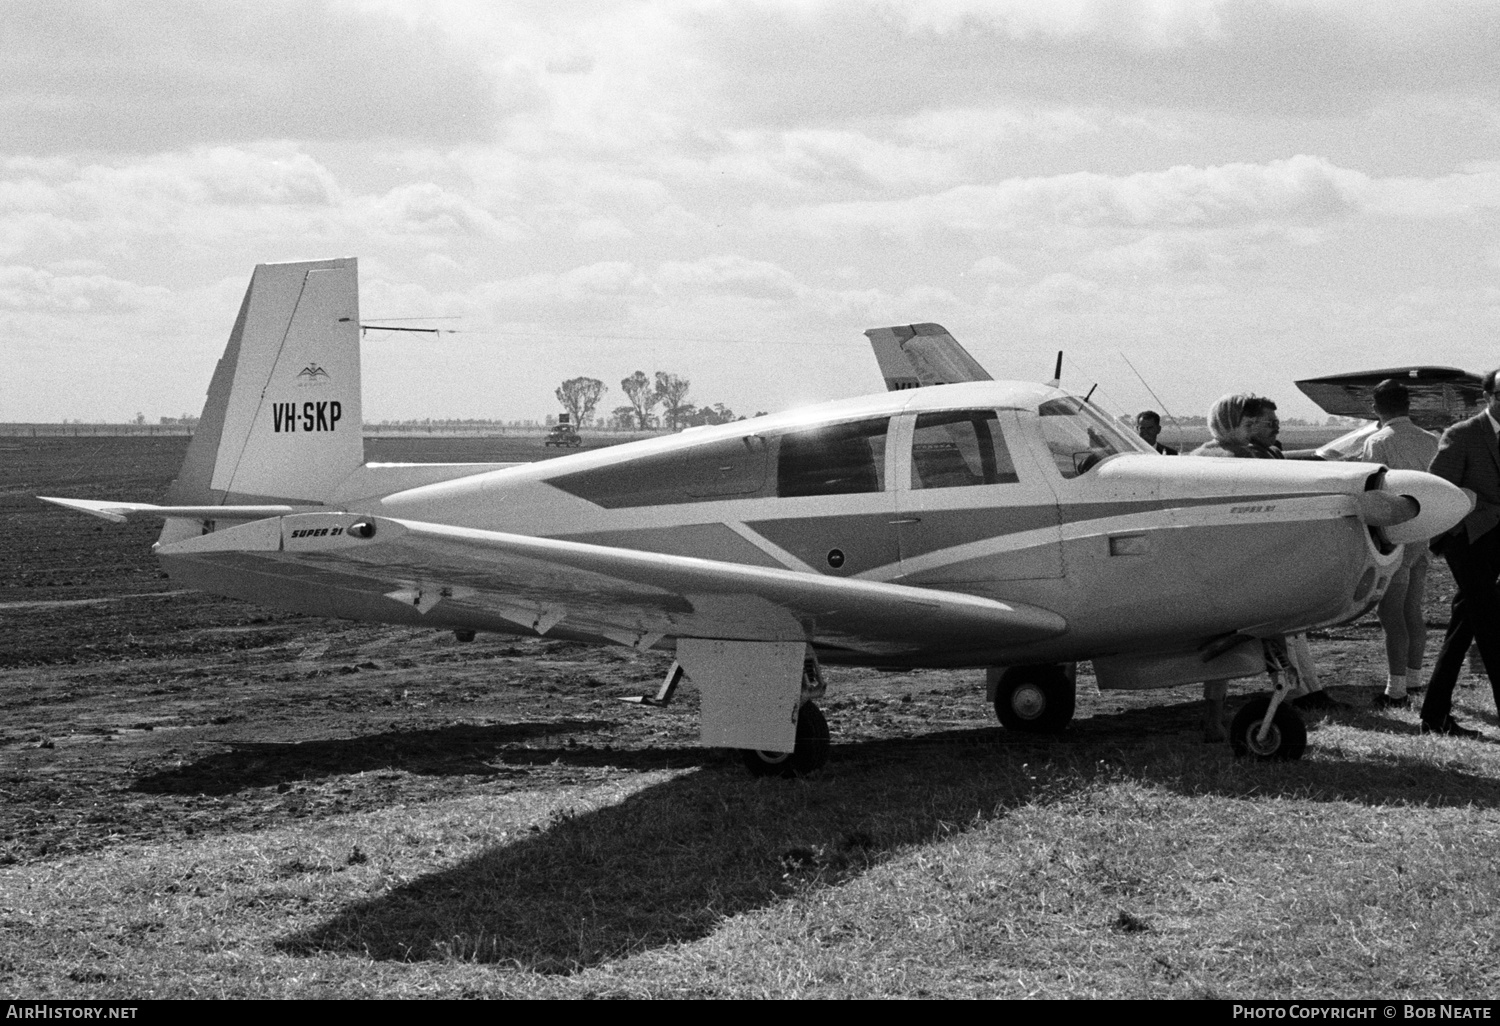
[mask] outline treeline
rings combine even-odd
[[[594,417],[600,401],[609,388],[601,381],[590,377],[578,377],[564,381],[554,392],[574,425],[606,427],[624,430],[646,430],[664,427],[674,431],[687,427],[717,424],[746,419],[722,403],[698,405],[689,400],[690,380],[659,370],[651,377],[638,370],[622,380],[620,387],[628,402],[613,409],[608,417]]]
[[[392,420],[387,419],[376,422],[366,422],[366,426],[403,427],[419,426],[424,427],[510,427],[515,428],[538,427],[543,425],[534,419],[520,420],[506,420],[482,418],[410,418],[412,419]]]
[[[1283,427],[1303,427],[1307,428],[1347,426],[1352,427],[1365,423],[1365,420],[1335,416],[1330,416],[1323,420],[1309,420],[1295,417],[1281,418],[1280,422]],[[1206,416],[1201,415],[1183,416],[1172,418],[1162,415],[1162,422],[1169,426],[1175,424],[1182,427],[1207,427],[1208,423]],[[1135,414],[1126,414],[1120,417],[1120,422],[1134,426]]]

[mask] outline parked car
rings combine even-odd
[[[581,436],[569,425],[557,425],[550,430],[544,442],[544,446],[573,447],[579,447],[582,443]]]

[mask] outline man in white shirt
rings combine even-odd
[[[1418,691],[1426,638],[1423,603],[1429,558],[1425,544],[1410,544],[1376,611],[1384,632],[1389,674],[1385,689],[1374,696],[1374,706],[1382,708],[1409,707],[1408,689]],[[1397,379],[1387,379],[1374,388],[1374,408],[1382,427],[1365,440],[1359,459],[1401,470],[1427,470],[1438,448],[1438,437],[1415,425],[1409,418],[1410,403],[1409,390]]]

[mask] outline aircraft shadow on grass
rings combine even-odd
[[[1500,807],[1500,781],[1419,760],[1238,764],[1246,769],[1222,773],[1183,766],[1182,731],[1195,723],[1195,702],[1081,720],[1060,740],[1018,739],[995,728],[936,732],[911,738],[837,744],[830,770],[798,782],[744,780],[728,765],[674,777],[605,808],[559,815],[516,841],[497,845],[452,868],[437,870],[277,943],[292,954],[355,953],[381,960],[457,959],[510,965],[541,973],[564,974],[660,947],[700,940],[727,917],[770,907],[809,884],[834,885],[856,878],[913,846],[938,840],[1031,804],[1063,803],[1085,789],[1122,778],[1186,794],[1390,804],[1409,794],[1413,803]],[[594,759],[599,753],[537,749],[525,759]],[[1160,745],[1161,758],[1140,750]]]
[[[712,764],[721,760],[713,751],[684,745],[643,745],[624,739],[618,744],[546,743],[550,740],[617,729],[617,721],[580,718],[391,731],[357,737],[284,743],[232,742],[230,750],[140,778],[131,789],[139,793],[226,795],[249,789],[376,771],[404,771],[423,776],[489,776],[504,773],[504,767],[565,766],[641,771]],[[833,757],[842,764],[876,764],[891,757],[909,757],[961,747],[1020,749],[1038,754],[1105,754],[1159,742],[1180,748],[1183,734],[1197,734],[1199,703],[1188,701],[1137,709],[1096,712],[1091,718],[1076,720],[1064,735],[1024,735],[989,726],[933,731],[888,739],[836,742],[832,746]],[[1381,717],[1361,728],[1396,734],[1416,734],[1416,725]],[[1479,718],[1495,723],[1495,717],[1480,712]]]
[[[628,739],[613,745],[546,742],[617,729],[618,721],[578,718],[392,731],[355,737],[288,742],[232,742],[229,749],[170,769],[141,777],[132,788],[139,793],[229,795],[243,790],[376,771],[404,771],[423,776],[485,776],[503,773],[502,767],[549,766],[608,767],[638,771],[701,765],[717,761],[720,757],[687,741],[681,746],[631,744]],[[958,745],[1003,745],[1047,748],[1091,743],[1099,740],[1173,736],[1196,729],[1196,702],[1080,719],[1062,738],[1009,733],[998,727],[979,726],[882,741],[834,742],[834,757],[878,760],[893,752],[913,753],[931,748]]]
[[[141,793],[224,795],[247,789],[380,770],[402,770],[425,776],[493,775],[499,772],[495,763],[516,761],[552,763],[560,759],[581,764],[621,766],[627,768],[661,768],[668,753],[663,750],[624,750],[534,747],[539,739],[596,732],[618,726],[611,720],[567,719],[554,721],[485,725],[457,725],[432,729],[392,731],[352,738],[322,739],[290,743],[234,742],[229,751],[214,754],[176,768],[141,777],[132,788]],[[698,764],[705,753],[698,749],[670,750],[674,765]]]

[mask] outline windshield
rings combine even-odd
[[[1146,452],[1145,442],[1120,428],[1083,401],[1071,396],[1046,401],[1038,409],[1042,434],[1059,472],[1065,478],[1073,478],[1085,473],[1106,457],[1121,452]]]

